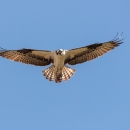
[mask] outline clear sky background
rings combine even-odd
[[[70,49],[84,46],[98,42],[103,42],[111,40],[116,36],[117,32],[121,34],[123,30],[124,44],[112,51],[101,57],[89,62],[71,67],[76,69],[76,73],[69,81],[58,84],[46,80],[44,76],[42,76],[42,70],[46,69],[49,66],[43,67],[37,67],[14,62],[0,57],[0,130],[130,130],[130,1],[128,0],[47,0],[0,0],[0,46],[6,49],[16,49],[27,48],[49,50],[55,50],[60,48],[65,49]]]

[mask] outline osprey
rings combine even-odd
[[[123,43],[123,39],[119,40],[121,39],[115,37],[113,40],[107,42],[101,43],[97,43],[79,48],[68,50],[59,49],[55,51],[40,50],[30,49],[11,50],[6,50],[2,48],[1,48],[0,52],[0,56],[13,60],[17,62],[21,62],[26,64],[30,64],[38,66],[44,66],[48,65],[52,63],[52,66],[43,71],[42,70],[44,77],[45,75],[47,80],[48,78],[50,81],[54,81],[54,79],[56,83],[68,80],[72,76],[75,71],[75,70],[67,66],[66,64],[73,65],[82,63],[88,61],[92,60],[104,54],[118,46],[119,46],[119,44]]]

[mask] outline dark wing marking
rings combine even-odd
[[[65,63],[69,63],[67,64],[73,65],[81,63],[92,60],[104,54],[118,46],[119,46],[119,44],[123,43],[123,39],[120,40],[119,38],[116,38],[112,40],[107,42],[101,43],[98,44],[98,43],[90,45],[83,47],[70,50],[66,53],[68,53],[67,55],[67,59],[66,57]]]
[[[39,50],[28,49],[14,50],[6,50],[2,49],[4,50],[0,50],[0,56],[4,57],[5,58],[9,58],[7,59],[13,60],[17,62],[21,62],[26,64],[30,64],[38,66],[43,66],[48,65],[53,62],[52,56],[52,52],[51,51]]]

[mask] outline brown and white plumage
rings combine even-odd
[[[113,49],[118,46],[122,43],[123,43],[123,41],[118,39],[118,38],[107,42],[102,43],[98,43],[94,44],[79,48],[73,49],[68,51],[69,54],[70,52],[70,58],[69,56],[66,60],[66,64],[67,63],[71,65],[73,65],[81,63],[92,60],[102,55],[103,55]]]
[[[7,50],[1,49],[0,52],[0,56],[13,60],[17,62],[21,62],[26,64],[30,64],[38,66],[44,66],[48,65],[52,63],[53,65],[46,69],[47,70],[42,71],[47,80],[48,79],[51,81],[55,80],[56,84],[58,82],[62,82],[62,80],[66,81],[67,80],[72,76],[75,71],[75,70],[67,66],[66,65],[66,64],[73,65],[81,63],[92,60],[104,54],[118,46],[122,43],[124,42],[118,38],[116,38],[112,40],[107,42],[102,43],[98,43],[94,44],[79,48],[68,50],[69,51],[60,49],[55,51],[38,50],[30,49],[12,50]]]

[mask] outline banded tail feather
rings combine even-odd
[[[76,71],[75,70],[65,65],[62,70],[62,73],[61,74],[57,74],[57,72],[55,76],[54,72],[55,73],[54,71],[55,69],[54,65],[51,66],[45,70],[42,71],[44,76],[46,76],[46,79],[49,79],[51,81],[55,80],[56,83],[61,82],[63,81],[61,80],[67,81],[65,80],[71,79],[69,78],[75,74],[72,74]]]

